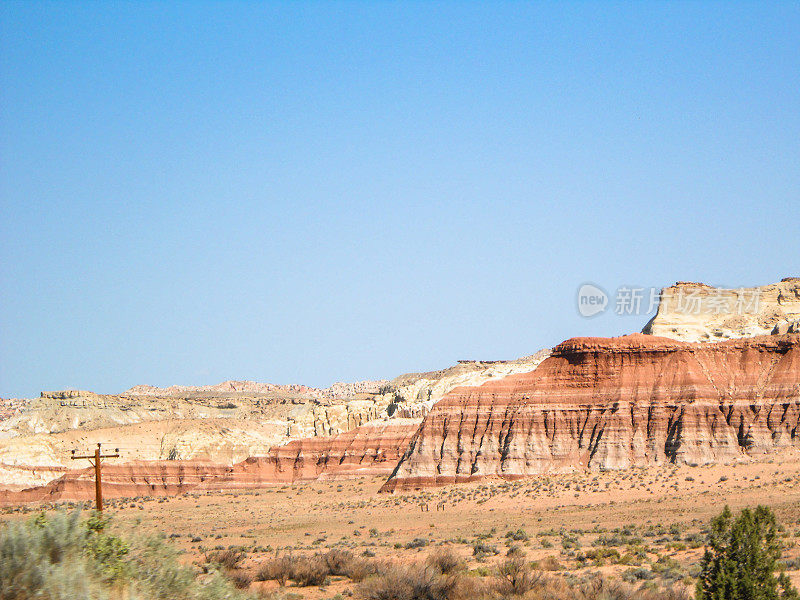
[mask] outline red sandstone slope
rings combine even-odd
[[[104,463],[102,471],[104,498],[112,498],[146,496],[170,496],[193,490],[206,481],[229,477],[233,467],[198,461],[133,461],[123,464]],[[88,467],[83,469],[71,471],[43,486],[35,487],[19,491],[10,491],[0,490],[0,505],[5,505],[41,501],[49,502],[66,501],[93,500],[95,492],[94,481],[94,468]]]
[[[365,475],[388,475],[395,466],[419,424],[419,420],[398,419],[365,425],[335,436],[306,438],[272,449],[265,457],[254,457],[231,466],[195,461],[135,461],[122,464],[104,463],[102,475],[104,497],[109,498],[144,496],[169,496],[191,491],[256,487],[273,484],[324,478],[334,479]],[[39,501],[90,500],[94,499],[94,472],[91,467],[70,472],[44,486],[18,491],[0,491],[0,505]]]
[[[618,338],[574,338],[563,343],[533,372],[514,375],[475,388],[456,388],[430,411],[383,490],[390,491],[480,479],[487,476],[514,478],[548,471],[578,468],[611,469],[673,461],[694,464],[733,459],[747,454],[768,452],[774,448],[800,444],[800,335],[768,336],[708,344],[689,343],[637,334]]]
[[[361,476],[388,475],[397,463],[419,426],[419,421],[412,419],[398,419],[362,426],[332,437],[314,437],[297,440],[271,450],[267,456],[250,458],[234,467],[233,482],[238,486],[254,486],[273,483]]]

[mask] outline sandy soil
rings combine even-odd
[[[384,478],[305,483],[254,490],[217,492],[159,499],[143,498],[112,502],[107,510],[122,527],[165,534],[186,550],[186,562],[202,562],[205,551],[239,545],[248,551],[247,565],[251,567],[279,552],[311,553],[338,547],[380,558],[420,559],[436,544],[449,544],[469,562],[470,569],[489,569],[513,544],[521,547],[529,559],[558,572],[582,573],[596,570],[617,576],[637,566],[667,565],[673,579],[687,583],[702,553],[703,532],[710,518],[718,514],[726,503],[734,510],[763,503],[771,507],[784,527],[785,560],[800,557],[800,451],[790,451],[757,462],[700,467],[672,466],[599,473],[579,473],[544,476],[513,482],[496,481],[453,486],[406,494],[377,494]],[[623,556],[637,547],[640,558],[626,564],[615,564],[616,560],[581,559],[602,548],[615,549]],[[296,589],[307,598],[327,598],[354,586],[347,580],[336,580],[325,588]],[[479,560],[472,554],[477,541],[497,549],[498,555]],[[16,518],[35,508],[7,509],[2,518]],[[521,529],[528,539],[514,540],[506,535]],[[800,571],[788,571],[796,585],[800,584]]]

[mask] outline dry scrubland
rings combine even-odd
[[[757,462],[700,467],[670,466],[597,473],[584,472],[543,476],[513,482],[489,481],[396,495],[377,494],[384,478],[305,483],[252,490],[192,494],[170,498],[141,498],[110,502],[108,509],[116,528],[127,535],[135,532],[160,534],[181,550],[180,560],[200,573],[220,570],[238,584],[258,594],[299,599],[349,597],[386,598],[385,588],[424,590],[414,597],[451,598],[484,595],[505,596],[532,587],[529,597],[597,597],[603,586],[617,586],[614,597],[677,597],[692,589],[709,520],[728,504],[735,510],[761,503],[771,507],[783,525],[784,564],[796,586],[800,578],[800,452],[790,451]],[[5,508],[3,519],[18,519],[40,507]]]

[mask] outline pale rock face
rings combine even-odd
[[[540,351],[533,355],[510,361],[460,361],[458,365],[439,371],[417,374],[402,375],[391,382],[392,390],[381,396],[381,403],[391,406],[392,416],[416,418],[425,416],[435,404],[456,387],[480,385],[488,381],[503,378],[513,374],[532,371],[548,356],[550,351],[546,349]]]
[[[713,342],[729,339],[791,332],[792,323],[800,319],[800,278],[785,278],[780,282],[760,287],[735,289],[716,288],[700,283],[679,282],[662,290],[662,298],[656,314],[644,328],[643,333],[691,342]]]
[[[380,420],[334,436],[307,438],[276,447],[229,466],[208,460],[128,461],[122,464],[109,460],[103,467],[104,497],[109,498],[140,496],[168,496],[192,491],[251,488],[298,481],[321,479],[338,479],[366,476],[388,476],[419,425],[419,420],[407,419]],[[47,470],[38,468],[39,475],[32,473],[26,482],[0,491],[0,505],[27,502],[70,500],[88,500],[94,498],[93,471],[89,468],[67,471],[55,469]]]
[[[546,472],[580,469],[619,469],[672,462],[695,464],[746,459],[750,456],[800,444],[800,335],[769,336],[707,344],[681,342],[638,334],[618,338],[577,338],[561,343],[535,371],[513,375],[475,387],[456,388],[432,408],[384,488],[384,492],[475,480],[489,476],[513,479]]]
[[[328,436],[342,433],[383,416],[387,405],[381,397],[375,399],[361,400],[355,400],[342,404],[327,406],[316,406],[310,411],[303,412],[299,417],[288,417],[287,432],[287,438],[296,439],[317,436]]]
[[[418,423],[444,391],[461,383],[480,382],[518,370],[531,368],[532,360],[523,359],[507,363],[468,363],[426,377],[408,376],[413,382],[400,391],[416,398],[425,385],[432,390],[431,400],[398,403],[395,393],[366,395],[367,390],[385,386],[387,382],[358,382],[354,384],[335,384],[330,388],[338,393],[355,393],[357,398],[330,401],[308,397],[310,388],[303,386],[278,386],[248,382],[226,382],[217,386],[154,388],[139,386],[121,395],[102,395],[84,391],[43,392],[40,397],[8,410],[8,418],[0,421],[0,487],[11,489],[40,485],[79,465],[70,460],[70,450],[92,448],[98,441],[108,447],[121,447],[121,461],[159,461],[174,457],[183,461],[204,461],[228,466],[252,456],[263,456],[294,441],[315,438],[333,438],[374,423],[385,428],[385,421],[404,423],[410,418]]]

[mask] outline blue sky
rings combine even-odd
[[[661,286],[688,279],[734,287],[765,284],[800,272],[800,3],[781,3],[66,3],[3,2],[0,13],[0,397],[33,396],[41,390],[74,387],[112,394],[136,384],[206,384],[235,378],[325,386],[339,380],[392,377],[403,372],[442,368],[461,358],[512,359],[577,335],[617,335],[640,329],[648,318],[606,314],[587,321],[577,314],[574,297],[580,284]]]

